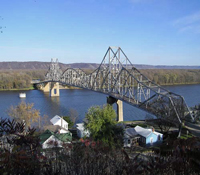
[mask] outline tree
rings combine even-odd
[[[39,121],[37,120],[40,119],[40,114],[39,110],[33,109],[33,105],[35,104],[31,104],[27,103],[27,104],[24,102],[22,102],[16,106],[11,106],[8,111],[8,115],[12,118],[16,120],[18,122],[24,122],[26,127],[30,127],[33,124]]]
[[[1,159],[0,164],[0,174],[40,174],[40,171],[41,163],[38,158],[38,157],[42,156],[41,153],[40,149],[38,149],[40,145],[40,141],[38,137],[36,136],[35,135],[35,129],[33,128],[28,128],[26,131],[23,122],[16,122],[15,120],[5,119],[0,118],[0,128],[1,144],[0,155]]]
[[[71,118],[68,116],[64,116],[63,118],[68,124],[68,128],[72,128],[74,126],[74,122],[72,122]]]
[[[116,125],[117,123],[116,118],[116,114],[112,106],[110,105],[104,105],[102,109],[100,106],[95,106],[90,108],[87,113],[86,115],[86,119],[85,126],[90,132],[93,139],[97,141],[101,141],[111,147],[116,146],[122,145],[123,131],[122,127]]]

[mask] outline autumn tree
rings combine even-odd
[[[11,106],[8,111],[8,115],[12,118],[16,120],[18,122],[24,122],[27,128],[28,127],[29,127],[35,123],[37,123],[40,118],[40,114],[39,110],[34,109],[33,106],[35,104],[31,104],[27,103],[27,104],[24,102],[22,102],[16,106]]]

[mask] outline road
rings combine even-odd
[[[200,124],[196,124],[188,122],[185,122],[185,125],[186,127],[194,136],[199,137],[200,137]]]

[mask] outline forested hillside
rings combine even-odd
[[[37,61],[31,62],[0,62],[0,70],[39,70],[47,70],[49,67],[50,61],[49,59],[49,62],[35,62]],[[134,68],[135,67],[138,69],[200,69],[200,66],[175,66],[157,65],[150,65],[138,64],[134,64]],[[60,67],[64,70],[67,68],[73,68],[90,69],[94,69],[98,68],[100,64],[94,63],[75,63],[69,64],[59,63]],[[133,67],[130,64],[129,68]]]
[[[141,72],[151,80],[152,80],[158,84],[163,85],[184,84],[189,84],[200,83],[200,70],[190,69],[192,70],[188,70],[182,69],[184,70],[178,69],[173,70],[159,69],[147,69],[143,70],[142,68]],[[31,86],[31,80],[34,79],[39,79],[43,80],[47,70],[6,70],[4,71],[0,71],[0,88],[1,90],[14,89],[19,89],[30,88]],[[92,72],[92,70],[87,69],[86,72]]]
[[[152,80],[156,83],[161,85],[165,85],[182,84],[187,84],[200,83],[200,70],[190,69],[192,70],[178,69],[171,70],[153,69],[149,69],[145,70],[140,70],[143,74],[147,76],[150,80]]]
[[[8,90],[15,89],[19,89],[30,88],[31,86],[31,80],[34,79],[44,79],[44,76],[46,72],[45,70],[36,70],[38,71],[29,70],[23,71],[25,70],[20,70],[16,71],[17,70],[13,71],[1,71],[0,74],[0,88],[1,90],[10,89]]]

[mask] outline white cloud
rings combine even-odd
[[[172,25],[178,29],[178,31],[182,33],[183,32],[187,32],[200,33],[200,11],[197,12],[192,14],[181,18],[177,19],[172,22]]]
[[[180,25],[186,25],[193,24],[197,22],[200,22],[200,11],[195,13],[194,14],[183,17],[178,19],[173,22],[173,23],[175,26]]]

